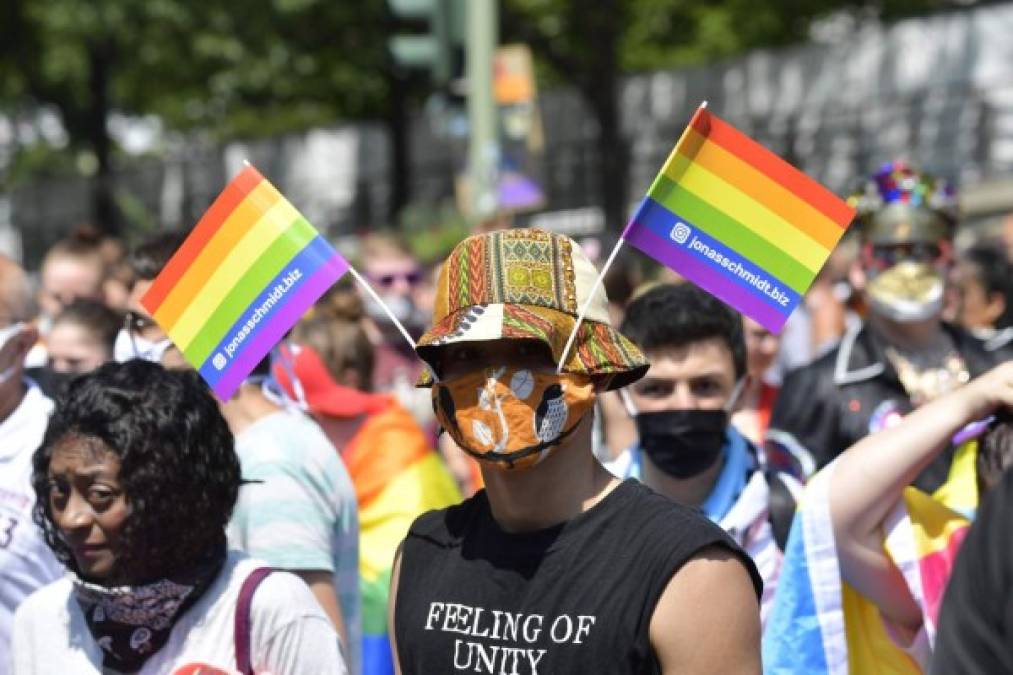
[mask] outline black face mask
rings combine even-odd
[[[696,476],[714,465],[720,456],[730,415],[724,410],[706,410],[688,409],[684,410],[670,410],[637,414],[635,420],[638,431],[640,446],[654,464],[665,473],[676,478],[684,479]]]

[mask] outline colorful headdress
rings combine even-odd
[[[875,244],[893,244],[915,242],[933,242],[952,237],[952,229],[956,221],[958,204],[954,187],[946,180],[919,171],[902,160],[885,163],[865,186],[864,191],[849,198],[849,204],[857,209],[866,239]]]

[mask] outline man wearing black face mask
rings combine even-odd
[[[784,543],[799,486],[793,478],[766,467],[763,454],[728,422],[746,381],[746,351],[740,315],[709,294],[690,284],[663,284],[648,291],[629,304],[621,330],[642,347],[651,365],[645,377],[619,392],[637,426],[638,444],[623,453],[607,467],[620,477],[634,477],[677,502],[698,508],[722,527],[751,555],[765,581],[760,615],[765,619],[776,590]]]

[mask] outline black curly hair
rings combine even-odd
[[[48,470],[54,446],[71,436],[99,441],[120,460],[120,476],[129,510],[116,555],[116,576],[132,583],[144,583],[186,571],[225,549],[225,528],[237,499],[242,476],[232,434],[208,388],[195,371],[171,371],[151,362],[132,360],[125,363],[107,363],[91,373],[73,379],[58,401],[42,442],[33,457],[33,485],[37,499],[33,518],[43,530],[46,542],[62,562],[76,572],[73,556],[54,522],[50,505]]]
[[[741,315],[707,292],[690,283],[662,283],[652,288],[634,299],[627,307],[620,331],[646,352],[680,347],[711,338],[719,338],[726,344],[731,355],[736,379],[745,376],[747,357]]]

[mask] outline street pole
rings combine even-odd
[[[497,178],[499,155],[496,121],[496,108],[493,96],[493,60],[498,41],[498,11],[497,0],[469,0],[465,3],[467,8],[467,31],[466,72],[468,87],[468,110],[470,126],[469,165],[469,175],[472,215],[478,221],[493,215],[497,208]]]

